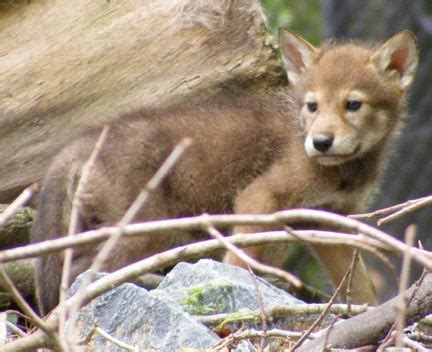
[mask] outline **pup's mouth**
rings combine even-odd
[[[354,154],[346,155],[327,155],[323,154],[318,156],[313,157],[319,164],[329,166],[342,164],[354,158]]]
[[[314,155],[313,159],[317,161],[319,164],[328,166],[339,165],[351,160],[352,160],[359,156],[360,149],[361,149],[360,145],[358,145],[354,150],[352,153],[346,154],[326,154],[326,153]]]

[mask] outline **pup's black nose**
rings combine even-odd
[[[324,153],[329,150],[333,143],[334,137],[335,136],[331,133],[319,133],[313,137],[313,144],[315,148],[316,149],[321,152]]]

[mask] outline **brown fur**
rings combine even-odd
[[[281,47],[286,59],[295,58],[287,64],[288,78],[294,69],[293,87],[286,92],[267,97],[219,98],[209,102],[158,109],[145,109],[122,116],[113,124],[86,187],[81,212],[82,230],[114,223],[119,220],[140,190],[155,172],[177,143],[184,137],[191,137],[194,143],[160,188],[153,193],[150,200],[135,220],[172,218],[205,213],[266,213],[293,207],[322,208],[341,213],[352,213],[361,210],[375,188],[382,169],[389,144],[399,129],[405,92],[387,73],[380,73],[371,61],[377,51],[349,44],[319,51],[292,34],[290,40],[296,41],[293,47]],[[48,171],[40,194],[38,214],[32,234],[33,242],[59,237],[67,232],[70,203],[82,166],[90,155],[100,130],[92,130],[69,145],[59,154]],[[173,246],[197,240],[196,236],[185,233],[125,239],[118,245],[103,269],[110,271]],[[373,129],[381,131],[376,143],[355,155],[330,157],[328,163],[305,153],[305,138],[313,131],[331,130],[336,136],[347,135],[350,140],[366,140]],[[61,270],[61,257],[55,254],[41,258],[36,272],[38,296],[41,311],[46,313],[57,304]],[[343,247],[326,248],[317,246],[316,251],[327,268],[334,283],[339,282],[351,260],[352,251]],[[348,119],[344,108],[345,94],[353,89],[367,92],[361,127]],[[357,302],[377,302],[364,266],[361,262],[354,277],[353,299]],[[84,270],[94,257],[96,248],[85,248],[75,252],[72,278]],[[257,258],[280,266],[285,259],[285,253],[266,248],[252,248],[248,251]],[[312,90],[321,108],[313,119],[305,111],[305,94]],[[300,49],[313,56],[312,62],[306,64],[305,52],[290,52]],[[226,261],[241,265],[236,256],[228,255]],[[257,230],[247,227],[237,227],[234,232],[245,232]],[[376,114],[382,114],[382,119],[377,119]]]

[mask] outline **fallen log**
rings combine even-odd
[[[145,105],[163,105],[187,100],[192,96],[210,96],[224,89],[243,94],[249,90],[262,91],[287,83],[270,36],[266,31],[261,9],[258,0],[183,0],[123,1],[59,0],[54,3],[47,1],[16,2],[15,6],[2,5],[0,13],[0,78],[0,148],[1,152],[0,175],[0,202],[8,203],[28,184],[40,181],[49,162],[70,135],[78,133],[88,126],[101,124],[111,120],[123,112]]]

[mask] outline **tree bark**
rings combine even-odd
[[[147,105],[164,105],[189,99],[193,96],[208,96],[227,89],[234,92],[261,91],[286,83],[285,76],[269,35],[267,34],[258,0],[157,0],[140,2],[129,0],[123,1],[59,0],[54,3],[49,1],[17,1],[12,5],[0,4],[0,78],[0,147],[1,153],[0,176],[0,202],[8,202],[24,187],[33,182],[39,182],[53,156],[70,136],[78,133],[88,126],[110,121],[123,112]]]

